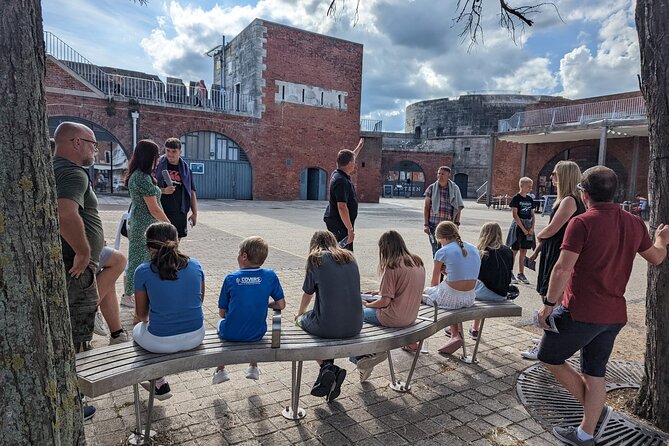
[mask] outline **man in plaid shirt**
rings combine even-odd
[[[424,194],[425,198],[424,211],[424,232],[429,235],[433,256],[441,246],[434,236],[434,232],[438,224],[443,221],[451,221],[459,226],[460,222],[461,212],[464,206],[459,187],[450,178],[451,168],[447,166],[442,166],[438,169],[436,182],[428,186]]]

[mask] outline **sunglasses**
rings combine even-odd
[[[587,191],[584,186],[580,183],[579,182],[576,186],[576,188],[580,191],[587,192]]]

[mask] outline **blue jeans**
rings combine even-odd
[[[502,302],[506,300],[506,296],[502,296],[497,294],[491,290],[486,287],[480,280],[477,280],[475,291],[476,296],[475,299],[479,301],[498,302]]]
[[[363,307],[363,321],[375,325],[383,325],[379,321],[377,315],[377,310],[374,308]],[[356,364],[359,359],[364,356],[358,356],[356,357],[350,357],[349,359],[352,363]]]

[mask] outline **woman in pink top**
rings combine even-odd
[[[379,273],[381,277],[380,290],[368,293],[374,296],[380,296],[375,299],[362,301],[365,322],[388,327],[406,327],[415,322],[421,302],[422,294],[425,282],[425,269],[420,257],[409,252],[403,239],[397,231],[391,230],[384,233],[379,240]],[[383,352],[350,359],[357,365],[361,382],[365,381],[370,376],[375,365],[387,359],[387,354]]]

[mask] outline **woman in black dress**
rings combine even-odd
[[[529,259],[534,260],[540,255],[540,260],[537,272],[537,285],[536,289],[542,298],[548,293],[550,275],[560,255],[560,249],[568,222],[575,216],[585,212],[585,207],[581,199],[576,186],[581,180],[581,172],[577,164],[572,161],[559,161],[551,173],[552,182],[557,186],[557,198],[554,204],[548,225],[537,234],[538,245]],[[520,353],[525,359],[536,359],[539,345],[535,345],[530,351]]]

